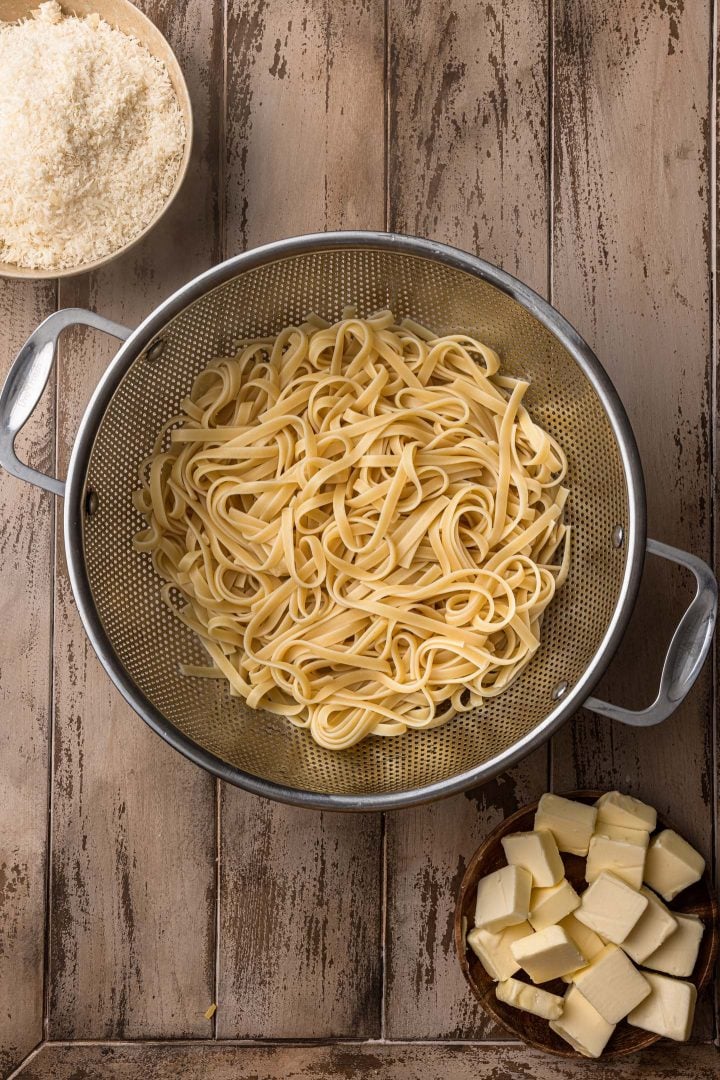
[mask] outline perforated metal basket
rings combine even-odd
[[[165,740],[217,775],[258,793],[299,804],[338,809],[386,808],[424,801],[484,782],[544,741],[586,699],[616,647],[634,603],[646,545],[643,484],[636,446],[621,403],[597,359],[564,319],[526,286],[481,260],[439,244],[387,234],[339,232],[288,240],[233,258],[195,279],[164,303],[134,333],[77,308],[58,312],[40,326],[21,352],[0,397],[0,462],[15,474],[65,496],[65,534],[70,577],[85,627],[106,669],[129,702]],[[364,315],[386,306],[441,333],[464,330],[491,344],[499,353],[505,370],[530,379],[527,403],[535,419],[559,439],[569,458],[567,519],[574,531],[569,579],[546,613],[539,653],[503,695],[439,728],[391,739],[371,737],[349,751],[327,751],[282,718],[249,709],[219,681],[183,678],[180,663],[204,661],[203,651],[192,635],[164,606],[150,561],[133,550],[132,538],[143,523],[131,505],[139,461],[147,454],[162,423],[177,411],[197,372],[240,337],[267,336],[313,312],[334,320],[351,303]],[[30,470],[14,456],[14,435],[32,412],[50,371],[56,339],[62,327],[79,321],[126,339],[89,404],[74,446],[66,484]],[[632,723],[654,723],[668,714],[693,683],[709,645],[715,616],[716,584],[704,562],[654,543],[652,550],[687,564],[698,577],[698,591],[673,640],[656,703],[640,714],[592,700],[589,707]]]

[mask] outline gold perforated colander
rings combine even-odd
[[[22,350],[0,397],[0,463],[17,475],[64,495],[66,547],[72,584],[85,627],[105,667],[130,703],[160,735],[195,761],[236,784],[265,795],[305,805],[345,809],[393,807],[423,801],[483,782],[537,745],[584,701],[605,667],[625,627],[635,596],[645,549],[645,518],[641,468],[629,423],[609,379],[587,346],[557,312],[515,279],[476,258],[433,242],[385,234],[340,232],[287,240],[238,256],[195,279],[168,300],[132,333],[86,311],[60,311],[40,326]],[[388,307],[441,333],[466,331],[496,348],[506,371],[530,379],[527,402],[534,418],[560,441],[569,459],[567,519],[573,534],[570,576],[545,615],[539,653],[505,693],[442,727],[391,739],[372,737],[344,752],[324,750],[282,718],[249,709],[219,681],[183,678],[180,663],[205,661],[201,646],[164,605],[150,561],[134,552],[131,540],[143,523],[131,504],[139,462],[149,453],[157,432],[191,388],[195,375],[237,338],[271,335],[312,312],[334,321],[350,303],[363,315]],[[13,455],[14,435],[31,413],[49,373],[58,331],[81,321],[126,339],[102,380],[84,416],[73,451],[66,485],[31,470]],[[698,575],[698,592],[673,640],[657,702],[647,711],[635,714],[592,700],[592,708],[632,723],[653,723],[667,715],[693,682],[709,644],[715,614],[715,580],[700,560],[672,551]]]

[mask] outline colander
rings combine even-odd
[[[432,241],[390,234],[355,232],[304,236],[265,246],[232,258],[194,279],[163,303],[134,332],[80,308],[57,311],[40,325],[19,353],[0,396],[0,464],[15,475],[65,498],[64,527],[69,576],[84,626],[104,667],[132,707],[172,746],[223,779],[261,795],[305,806],[351,810],[386,809],[423,802],[483,783],[542,743],[581,705],[627,724],[650,725],[665,719],[689,691],[708,652],[715,620],[718,587],[702,560],[646,538],[644,488],[638,453],[627,417],[610,380],[591,350],[559,313],[521,282],[478,258]],[[545,614],[539,652],[505,693],[439,728],[392,738],[371,737],[349,750],[328,752],[282,718],[249,709],[218,681],[182,677],[180,664],[204,662],[202,647],[165,606],[149,558],[135,553],[131,540],[143,523],[131,504],[139,463],[151,449],[158,430],[188,393],[197,373],[238,338],[270,335],[313,312],[334,321],[350,303],[363,315],[387,307],[443,333],[464,330],[498,350],[505,370],[531,380],[526,402],[534,417],[561,442],[569,461],[567,517],[573,536],[570,577]],[[698,588],[671,641],[655,703],[636,713],[588,696],[620,641],[634,603],[646,551],[689,567]],[[60,330],[81,323],[124,340],[99,384],[80,424],[65,482],[39,473],[16,459],[13,439],[32,413],[49,375]]]

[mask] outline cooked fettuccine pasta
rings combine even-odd
[[[332,326],[314,316],[267,339],[240,342],[232,355],[214,360],[198,377],[179,414],[168,420],[141,469],[135,505],[147,522],[134,541],[138,551],[150,553],[167,603],[198,637],[210,658],[207,666],[185,665],[187,676],[222,678],[251,707],[283,715],[326,748],[343,749],[372,734],[389,736],[436,726],[502,692],[539,649],[542,614],[569,571],[569,533],[564,521],[566,458],[556,441],[533,421],[522,402],[529,383],[501,375],[494,350],[462,333],[440,336],[385,311],[363,320],[350,311]]]

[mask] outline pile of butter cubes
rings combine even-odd
[[[704,929],[699,917],[671,911],[664,903],[701,878],[705,865],[703,857],[672,829],[656,832],[656,810],[634,798],[615,791],[604,794],[594,806],[547,793],[540,799],[532,832],[511,833],[501,840],[509,865],[479,880],[474,925],[467,934],[467,943],[496,984],[497,999],[548,1020],[553,1031],[584,1056],[599,1057],[620,1021],[675,1040],[685,1041],[691,1033],[696,997],[695,985],[683,979],[692,974]],[[586,857],[585,874],[587,888],[579,895],[566,878],[561,852]],[[570,984],[562,997],[538,985],[559,978]],[[513,977],[522,968],[533,985]]]

